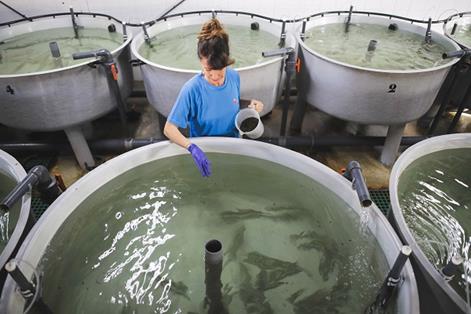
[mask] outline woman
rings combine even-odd
[[[201,174],[205,177],[211,175],[211,165],[204,152],[181,133],[179,129],[189,127],[190,137],[211,136],[222,136],[239,137],[234,123],[234,119],[240,108],[239,102],[259,112],[263,111],[263,103],[256,100],[246,101],[240,100],[240,78],[237,72],[228,66],[234,63],[229,54],[229,40],[228,36],[217,19],[213,18],[204,24],[198,36],[197,52],[203,71],[189,80],[182,88],[164,127],[164,134],[173,142],[187,149],[191,154]]]

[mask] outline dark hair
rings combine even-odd
[[[214,70],[218,70],[234,63],[234,59],[230,58],[229,45],[229,39],[228,35],[224,30],[220,22],[215,17],[205,23],[202,27],[200,32],[198,35],[198,47],[197,51],[199,59],[207,58],[208,65]]]

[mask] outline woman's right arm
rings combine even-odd
[[[177,126],[172,123],[168,121],[167,121],[164,127],[164,135],[171,141],[186,149],[191,145],[191,143],[188,138],[185,137],[180,131]]]

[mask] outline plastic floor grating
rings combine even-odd
[[[40,197],[38,196],[33,195],[31,205],[31,210],[33,215],[36,220],[38,220],[41,216],[47,209],[49,206],[50,205],[42,201]]]
[[[370,190],[370,195],[372,199],[373,202],[375,203],[385,216],[388,216],[391,207],[390,204],[389,190]]]

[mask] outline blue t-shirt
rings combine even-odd
[[[203,73],[197,74],[187,82],[183,86],[168,118],[168,121],[181,128],[185,128],[189,125],[190,137],[209,136],[222,136],[239,137],[234,121],[235,117],[239,110],[240,86],[240,78],[238,73],[227,66],[226,71],[224,84],[220,86],[211,85],[204,77]]]

